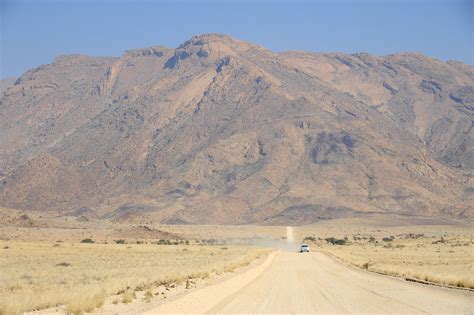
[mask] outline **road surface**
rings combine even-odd
[[[474,295],[472,291],[455,290],[409,282],[356,269],[343,265],[332,258],[320,252],[306,253],[299,253],[279,251],[274,253],[262,264],[223,282],[193,292],[151,311],[150,313],[208,313],[212,314],[243,313],[375,313],[439,313],[474,314]]]

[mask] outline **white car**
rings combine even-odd
[[[310,252],[309,246],[306,244],[302,244],[300,248],[300,253],[309,252]]]

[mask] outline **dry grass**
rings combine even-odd
[[[328,251],[347,262],[369,270],[403,277],[414,278],[427,281],[456,286],[474,288],[474,261],[473,257],[474,247],[470,239],[460,237],[446,238],[447,243],[439,244],[432,244],[433,239],[425,238],[414,240],[396,240],[388,244],[377,243],[365,244],[361,242],[353,242],[348,246],[324,246]]]
[[[305,235],[317,238],[312,247],[321,249],[329,252],[347,263],[372,271],[408,278],[413,278],[443,284],[461,287],[474,288],[474,243],[471,227],[437,226],[425,226],[379,227],[332,225],[319,225],[300,229],[299,236]],[[342,239],[347,238],[347,245],[332,245],[323,240],[330,235]]]
[[[127,238],[128,231],[135,231],[137,226],[95,222],[61,221],[49,223],[48,227],[32,227],[0,226],[0,314],[11,314],[25,310],[42,309],[64,304],[68,312],[77,313],[93,310],[101,305],[106,297],[115,295],[109,299],[112,304],[136,302],[134,296],[145,301],[156,299],[145,292],[156,292],[155,288],[181,282],[186,289],[192,287],[195,279],[202,279],[214,274],[229,272],[247,264],[256,257],[268,251],[247,246],[234,246],[258,238],[268,240],[283,239],[286,235],[286,227],[230,226],[188,226],[149,224],[150,228],[175,234],[183,238],[181,245],[155,245],[160,239]],[[370,221],[366,219],[340,219],[294,228],[296,243],[308,236],[314,241],[312,248],[326,250],[349,263],[373,271],[466,287],[474,287],[472,227],[431,225],[383,226],[387,221]],[[341,239],[347,238],[347,246],[329,245],[324,239],[330,237]],[[80,240],[92,238],[96,244],[81,244]],[[410,234],[424,234],[416,239],[403,237]],[[217,240],[216,246],[207,246],[211,240]],[[125,244],[115,244],[118,239],[125,239]],[[261,242],[266,246],[276,246],[271,242]],[[383,242],[389,236],[394,236],[394,240]],[[31,240],[45,240],[38,243]],[[402,224],[404,221],[390,223]],[[57,239],[65,242],[56,243]]]
[[[135,291],[128,289],[122,294],[122,303],[123,303],[127,304],[132,302],[136,297]]]
[[[43,309],[59,305],[65,305],[68,312],[75,313],[88,312],[102,305],[107,296],[121,293],[121,300],[116,302],[128,303],[135,299],[135,290],[147,290],[160,285],[183,282],[190,278],[205,278],[211,273],[222,273],[247,264],[259,256],[265,254],[267,250],[250,247],[228,246],[226,251],[217,246],[203,246],[191,245],[163,246],[152,244],[137,244],[131,245],[63,243],[58,247],[54,247],[52,243],[42,242],[0,241],[0,314],[15,314],[19,312],[36,309]]]

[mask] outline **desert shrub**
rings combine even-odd
[[[126,244],[126,241],[122,239],[118,239],[120,240],[115,240],[113,241],[117,244]]]
[[[308,236],[304,238],[303,241],[305,242],[307,241],[316,242],[317,238],[313,236]]]
[[[339,240],[336,240],[335,244],[338,245],[344,245],[346,244],[346,240],[342,239],[337,239]]]
[[[71,264],[66,262],[62,262],[55,265],[56,266],[67,267],[71,265]]]
[[[186,280],[186,284],[185,287],[186,289],[190,289],[191,287],[191,282],[189,278]]]
[[[214,239],[208,239],[207,242],[208,244],[213,245],[217,244],[218,242],[218,240]]]
[[[159,245],[172,245],[171,241],[169,240],[160,239],[157,243]]]
[[[153,298],[153,295],[151,291],[147,291],[146,293],[145,291],[144,297],[144,301],[145,299],[146,303],[150,303],[152,298]]]
[[[331,243],[333,245],[344,245],[346,244],[346,240],[342,239],[337,239],[333,237],[329,237],[325,239],[327,243]]]
[[[376,239],[374,238],[376,237],[370,236],[368,239],[369,242],[375,242]]]
[[[382,238],[382,241],[387,242],[392,242],[394,238],[393,236],[389,237],[386,237]]]
[[[417,234],[413,233],[409,233],[405,235],[405,239],[417,239],[425,236],[424,235],[423,233]]]
[[[447,242],[444,238],[445,237],[442,237],[438,240],[431,243],[433,244],[437,244],[441,243],[443,244]]]
[[[81,239],[81,243],[94,243],[96,242],[91,239],[92,238],[87,238],[82,240]]]
[[[136,297],[136,293],[134,291],[130,290],[126,290],[123,294],[122,299],[122,303],[123,303],[127,304],[132,302]]]

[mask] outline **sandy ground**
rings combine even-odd
[[[220,283],[206,287],[150,310],[147,314],[168,313],[379,313],[439,313],[474,314],[474,293],[470,291],[454,290],[408,282],[403,280],[384,276],[348,267],[321,252],[306,253],[302,254],[293,252],[279,251],[270,255],[264,263],[241,274]]]

